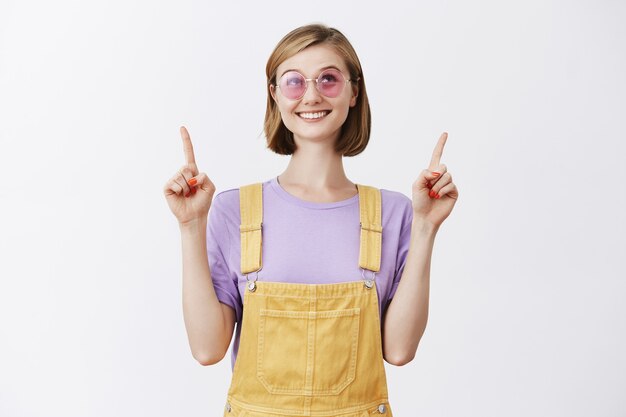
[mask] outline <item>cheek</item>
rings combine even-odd
[[[340,121],[341,125],[343,125],[347,119],[348,117],[349,112],[349,108],[346,108],[344,112],[341,115]]]
[[[282,122],[288,130],[293,131],[294,123],[293,119],[298,116],[293,113],[294,109],[294,106],[287,103],[281,102],[280,99],[277,103],[277,107],[281,117]]]
[[[352,100],[349,96],[339,102],[338,101],[334,107],[337,112],[342,114],[342,118],[347,118],[347,116],[353,105],[352,104]]]
[[[295,107],[293,104],[285,102],[279,99],[277,102],[277,106],[279,111],[280,112],[282,117],[289,117],[293,111],[294,111]]]

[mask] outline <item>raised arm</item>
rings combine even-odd
[[[178,220],[181,233],[183,286],[182,287],[183,315],[189,343],[193,357],[202,365],[210,365],[219,362],[226,354],[233,334],[235,322],[235,312],[233,308],[219,302],[213,286],[207,254],[206,239],[207,217],[216,188],[205,173],[200,173],[196,165],[191,139],[186,129],[182,126],[180,129],[186,161],[184,166],[164,185],[164,193],[169,207]]]
[[[440,162],[447,136],[444,131],[435,147],[428,169],[424,169],[412,186],[412,200],[413,216],[409,249],[402,275],[394,296],[385,314],[383,329],[383,348],[385,360],[393,365],[403,365],[411,361],[414,357],[419,343],[427,325],[429,304],[430,272],[431,260],[435,237],[442,223],[450,214],[458,198],[459,193],[446,166]]]

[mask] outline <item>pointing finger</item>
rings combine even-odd
[[[185,155],[186,163],[190,165],[193,164],[195,165],[195,160],[193,148],[191,140],[189,134],[187,130],[184,126],[181,126],[180,131],[183,142],[184,153]]]
[[[437,144],[434,149],[429,166],[429,170],[433,170],[437,168],[440,164],[440,162],[444,147],[448,136],[447,132],[443,132],[439,139]]]

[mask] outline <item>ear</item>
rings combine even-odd
[[[352,87],[352,90],[353,94],[350,101],[350,107],[354,107],[356,105],[356,101],[358,96],[359,89],[358,87],[358,83]]]
[[[276,90],[274,85],[272,84],[270,84],[269,89],[270,89],[270,93],[275,102],[276,100],[277,102],[276,94]]]

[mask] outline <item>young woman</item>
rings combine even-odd
[[[401,193],[350,182],[344,171],[341,157],[359,155],[367,145],[370,132],[370,112],[362,67],[352,46],[340,31],[321,25],[310,25],[294,29],[279,42],[266,64],[268,100],[264,127],[270,150],[291,157],[288,167],[279,175],[265,181],[215,193],[215,185],[196,166],[191,140],[185,127],[180,128],[187,162],[165,185],[164,192],[170,208],[180,223],[183,254],[183,302],[185,323],[193,356],[203,365],[218,363],[226,354],[237,323],[231,358],[233,374],[223,415],[239,417],[322,416],[363,417],[376,414],[391,415],[383,360],[398,366],[412,360],[427,322],[431,255],[436,233],[458,199],[458,191],[445,165],[440,161],[447,134],[440,135],[428,168],[421,171],[412,186],[412,200]]]

